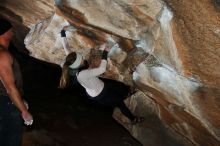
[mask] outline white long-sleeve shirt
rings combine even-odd
[[[82,70],[82,71],[78,73],[77,78],[78,82],[85,88],[87,93],[92,97],[95,97],[99,95],[103,89],[104,87],[104,82],[99,79],[98,76],[102,74],[106,71],[107,64],[107,60],[103,59],[102,58],[101,64],[97,68]],[[72,52],[71,51],[66,37],[61,37],[62,44],[66,55],[67,55]]]
[[[104,87],[104,83],[97,77],[106,71],[107,64],[107,60],[104,59],[103,58],[99,67],[90,69],[82,70],[82,71],[78,73],[77,78],[78,82],[85,88],[87,93],[92,97],[95,97],[99,95],[103,89]]]

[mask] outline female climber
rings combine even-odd
[[[124,101],[128,96],[130,92],[130,87],[120,82],[119,82],[112,80],[106,82],[106,81],[99,78],[98,76],[102,74],[106,71],[107,63],[107,59],[108,53],[111,48],[109,45],[104,45],[104,47],[99,47],[101,48],[99,49],[104,48],[104,50],[102,54],[102,59],[100,64],[99,67],[95,68],[91,68],[86,60],[84,60],[81,54],[76,52],[72,52],[70,51],[66,36],[66,31],[70,27],[66,26],[61,31],[61,35],[63,47],[65,52],[67,56],[64,64],[62,69],[62,73],[60,81],[60,86],[61,88],[65,88],[68,84],[70,79],[70,76],[75,76],[79,84],[84,87],[89,98],[96,101],[101,104],[105,106],[118,107],[123,114],[130,120],[131,124],[136,124],[142,122],[145,118],[141,117],[134,116],[125,104]],[[74,73],[70,71],[74,69]]]

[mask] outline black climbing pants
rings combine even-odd
[[[20,111],[19,111],[7,96],[0,96],[0,146],[19,146],[21,145],[22,135],[22,120]]]
[[[88,95],[90,98],[95,100],[99,103],[106,106],[117,107],[121,110],[120,111],[129,119],[132,120],[134,120],[135,117],[128,108],[123,101],[127,98],[130,91],[130,87],[120,82],[112,80],[109,81],[104,81],[104,87],[102,91],[99,95],[95,97],[91,97]]]

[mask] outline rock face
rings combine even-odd
[[[11,20],[12,23],[15,28],[15,45],[23,52],[27,52],[27,50],[24,50],[25,46],[24,45],[24,41],[23,41],[25,37],[29,31],[29,27],[33,26],[41,20],[45,19],[51,16],[54,12],[54,1],[52,0],[46,0],[48,1],[40,0],[36,1],[34,0],[24,1],[26,0],[19,1],[21,0],[12,0],[14,1],[6,0],[0,0],[0,16]]]
[[[14,13],[23,21],[19,24],[31,29],[25,40],[26,48],[30,51],[30,55],[42,60],[58,64],[62,64],[65,56],[60,39],[60,31],[64,25],[73,25],[78,31],[67,31],[67,37],[73,52],[74,51],[82,52],[85,58],[91,60],[91,64],[96,65],[96,60],[100,60],[100,52],[95,48],[99,45],[107,41],[116,43],[110,53],[110,57],[108,71],[102,76],[121,81],[129,85],[138,87],[139,91],[126,101],[133,112],[139,115],[144,115],[147,119],[151,115],[156,115],[162,122],[165,127],[168,134],[188,145],[204,145],[209,146],[220,145],[220,66],[220,22],[219,1],[215,0],[211,1],[205,0],[196,1],[186,0],[182,1],[170,0],[92,0],[67,0],[50,2],[21,0],[13,1],[6,0],[1,6],[5,8],[0,11]],[[148,145],[146,127],[145,123],[135,126],[124,124],[127,120],[115,109],[114,117],[120,122],[144,145]]]

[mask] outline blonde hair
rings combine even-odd
[[[59,88],[63,89],[67,87],[69,84],[70,75],[69,74],[69,67],[76,59],[76,53],[74,52],[71,53],[67,55],[69,56],[67,56],[64,64],[62,70],[62,74],[60,79]]]

